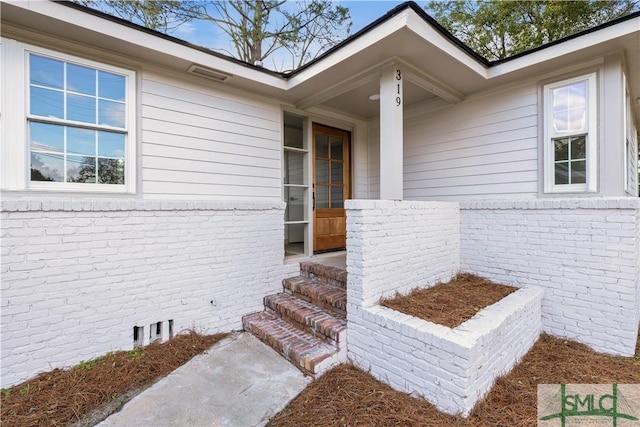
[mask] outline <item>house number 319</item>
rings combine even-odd
[[[402,77],[401,70],[398,69],[394,72],[396,73],[395,78],[397,82],[397,95],[395,100],[396,104],[396,106],[400,106],[402,103],[402,90],[401,92]]]

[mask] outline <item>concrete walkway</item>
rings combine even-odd
[[[213,346],[206,354],[199,355],[128,402],[121,410],[97,425],[101,427],[164,426],[187,427],[221,426],[239,427],[262,426],[312,381],[273,350],[248,333],[237,333]]]

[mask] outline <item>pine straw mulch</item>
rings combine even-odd
[[[387,427],[391,426],[468,427],[528,427],[536,425],[537,384],[578,383],[640,383],[640,355],[633,358],[614,357],[596,353],[583,344],[543,335],[522,360],[508,375],[498,379],[494,387],[484,400],[478,403],[468,419],[449,415],[440,412],[423,399],[416,399],[407,394],[398,392],[379,382],[370,375],[350,365],[341,365],[328,372],[312,383],[285,408],[270,421],[268,427],[304,427],[347,426]]]
[[[59,369],[43,373],[32,379],[7,389],[3,389],[0,399],[2,427],[63,426],[79,421],[106,406],[113,406],[96,419],[88,421],[88,425],[92,425],[118,409],[138,392],[185,363],[196,355],[205,351],[229,334],[202,335],[192,331],[178,336],[164,343],[154,343],[145,347],[139,347],[132,350],[115,352],[77,365],[67,370]],[[110,405],[116,402],[117,406]]]
[[[432,287],[423,289],[417,288],[404,295],[397,294],[392,298],[382,300],[380,304],[384,306],[425,320],[452,328],[456,327],[473,317],[477,312],[505,297],[518,289],[513,287],[495,283],[486,279],[467,273],[461,273],[445,283],[439,283]]]

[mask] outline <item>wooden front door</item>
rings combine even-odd
[[[346,247],[346,215],[343,202],[350,197],[350,133],[342,130],[314,124],[313,132],[314,180],[313,186],[314,228],[314,252],[318,252],[341,249]]]

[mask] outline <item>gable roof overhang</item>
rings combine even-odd
[[[534,79],[582,63],[597,61],[607,54],[620,53],[626,58],[628,76],[633,99],[640,96],[640,12],[501,61],[491,62],[478,55],[441,27],[412,1],[401,4],[373,23],[310,63],[291,73],[278,73],[254,66],[171,37],[72,3],[2,0],[1,10],[2,22],[46,36],[51,35],[74,42],[108,51],[185,73],[194,63],[233,76],[223,84],[266,96],[303,109],[320,106],[338,110],[356,117],[367,118],[375,115],[377,106],[365,97],[376,92],[381,68],[392,62],[398,62],[407,73],[405,100],[407,106],[441,101],[455,103],[471,95],[529,79]]]

